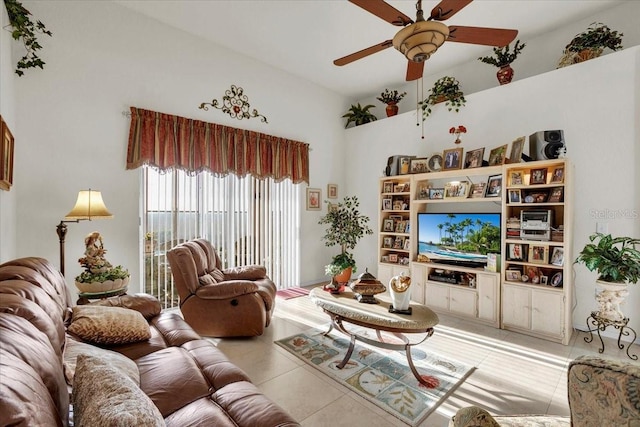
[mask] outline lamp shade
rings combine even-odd
[[[449,31],[448,27],[440,22],[434,21],[426,21],[422,20],[408,26],[399,31],[394,37],[392,42],[394,47],[407,57],[410,60],[414,62],[422,62],[429,58],[445,41],[449,35]]]
[[[106,219],[113,218],[113,216],[107,209],[102,198],[101,192],[88,189],[79,191],[76,203],[72,210],[65,216],[65,220],[81,220],[102,219]]]

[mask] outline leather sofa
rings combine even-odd
[[[46,259],[30,257],[13,260],[0,265],[0,426],[69,426],[131,425],[204,426],[299,426],[286,412],[260,392],[243,371],[231,363],[210,341],[202,339],[177,313],[161,312],[159,302],[147,294],[127,295],[84,306],[73,306],[63,277]],[[84,330],[76,325],[89,325],[81,315],[93,311],[128,318],[142,319],[146,339],[117,344],[89,344],[78,337]],[[111,324],[109,329],[97,335],[99,339],[125,332]],[[118,368],[117,358],[131,366]],[[78,356],[69,361],[73,348]],[[105,403],[99,400],[102,395],[107,395]],[[138,412],[144,421],[134,418]],[[73,379],[69,382],[68,378],[74,369]]]
[[[178,245],[166,253],[180,300],[179,306],[184,318],[195,331],[204,336],[215,337],[246,337],[262,335],[265,329],[269,325],[275,306],[276,286],[267,275],[264,266],[252,265],[226,269],[222,269],[222,263],[214,247],[206,239],[197,239]]]

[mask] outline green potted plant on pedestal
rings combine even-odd
[[[377,118],[374,114],[369,111],[371,108],[375,108],[375,106],[370,104],[363,107],[359,103],[356,105],[351,105],[351,106],[347,113],[342,116],[343,118],[347,118],[347,123],[346,121],[345,128],[347,128],[352,122],[357,126],[377,120]]]
[[[433,86],[429,91],[429,95],[424,100],[419,102],[419,105],[422,110],[423,120],[424,120],[431,114],[433,106],[439,103],[444,102],[449,111],[453,111],[458,112],[460,108],[466,105],[466,101],[458,80],[450,76],[444,76],[436,81]]]
[[[496,47],[493,48],[494,55],[481,57],[478,58],[481,62],[498,67],[497,78],[501,85],[510,83],[513,77],[513,70],[510,65],[519,55],[526,45],[525,43],[520,44],[520,40],[517,39],[512,51],[509,45],[500,48]]]
[[[396,90],[391,91],[388,89],[384,89],[386,90],[380,94],[380,96],[376,98],[387,105],[386,110],[387,117],[395,116],[398,112],[398,102],[403,99],[404,96],[406,96],[406,92],[400,93]]]
[[[602,23],[592,23],[585,31],[575,36],[565,48],[563,57],[561,58],[558,68],[595,58],[600,56],[606,47],[614,51],[622,49],[622,36],[625,34],[612,30],[606,25]]]
[[[589,270],[598,272],[598,278],[596,282],[601,289],[596,297],[601,309],[596,313],[598,317],[615,322],[623,321],[624,317],[618,306],[623,302],[628,293],[626,288],[629,283],[637,283],[640,279],[640,252],[636,246],[640,244],[640,239],[628,237],[614,237],[600,233],[595,233],[589,237],[590,243],[586,244],[576,259],[574,263],[584,264]]]
[[[360,239],[366,235],[374,234],[372,230],[368,227],[369,217],[361,214],[358,208],[359,202],[356,196],[346,196],[343,201],[329,206],[329,212],[319,220],[319,224],[328,226],[322,239],[326,246],[340,246],[342,252],[334,256],[331,263],[325,266],[325,273],[332,278],[330,291],[340,292],[348,282],[352,273],[356,271],[356,264],[352,255],[346,250],[354,249]]]

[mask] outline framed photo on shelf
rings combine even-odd
[[[549,249],[548,246],[531,244],[529,248],[528,262],[538,264],[548,264]]]
[[[464,169],[481,167],[482,165],[485,147],[482,148],[480,148],[473,150],[469,151],[465,154]]]
[[[441,154],[435,154],[430,157],[429,156],[428,164],[428,168],[430,172],[438,172],[442,170],[443,158]]]
[[[445,191],[444,198],[467,198],[470,190],[470,183],[467,181],[453,181],[455,182],[450,182],[445,185]]]
[[[399,165],[398,170],[400,175],[408,174],[410,171],[410,165],[411,157],[400,157],[398,161]]]
[[[486,194],[485,197],[499,197],[501,193],[502,181],[502,175],[493,175],[488,178]]]
[[[383,193],[392,193],[394,188],[394,182],[392,181],[384,181],[383,184]]]
[[[563,266],[564,262],[564,248],[560,247],[554,247],[552,253],[551,257],[550,264],[558,266]]]
[[[510,204],[521,203],[521,193],[519,189],[509,189],[508,192],[508,197],[509,195],[508,202]]]
[[[406,220],[408,221],[405,221],[405,228],[404,233],[410,233],[410,221]]]
[[[396,254],[389,254],[389,262],[392,263],[397,263],[398,261],[398,255]]]
[[[403,216],[401,215],[389,215],[389,217],[388,218],[393,220],[395,223],[395,221],[399,221],[403,220]]]
[[[382,201],[382,209],[385,210],[392,210],[392,199],[390,198],[384,198]]]
[[[404,210],[406,207],[406,203],[402,200],[394,200],[393,202],[392,209],[395,210]]]
[[[428,158],[412,158],[410,164],[410,171],[412,174],[419,173],[424,173],[429,171],[428,168]]]
[[[429,191],[429,199],[432,200],[436,200],[443,199],[444,197],[444,193],[445,189],[443,188],[430,188]]]
[[[551,190],[547,202],[552,203],[559,203],[563,201],[563,192],[564,188],[562,187],[556,187],[552,189]]]
[[[551,178],[550,182],[553,183],[563,183],[564,181],[564,166],[560,166],[555,168],[551,176]]]
[[[470,197],[473,198],[481,198],[485,196],[486,183],[482,182],[483,183],[473,183],[471,186],[470,193]]]
[[[557,272],[552,276],[550,285],[554,287],[561,287],[563,283],[563,276],[562,272]]]
[[[513,186],[518,185],[523,185],[524,181],[524,173],[521,169],[516,171],[511,171],[509,177],[509,185]]]
[[[395,239],[393,246],[393,249],[403,249],[404,245],[404,237],[400,236],[397,236]]]
[[[392,248],[393,244],[393,237],[387,236],[386,235],[383,239],[383,248]]]
[[[521,274],[520,270],[506,270],[505,272],[505,276],[506,280],[511,281],[520,281],[521,279]]]
[[[306,210],[320,210],[321,189],[315,188],[306,188]]]
[[[490,151],[489,161],[488,159],[489,166],[494,166],[501,165],[505,163],[506,154],[508,143],[503,145],[495,148]]]
[[[511,261],[524,261],[527,256],[527,246],[522,244],[516,243],[509,243],[507,246],[508,253],[507,254],[507,259]]]
[[[422,200],[429,199],[429,187],[427,183],[421,183],[419,184],[418,185],[418,190],[416,196],[417,200]]]
[[[405,239],[403,249],[409,251],[410,249],[410,243],[411,243],[410,239]]]
[[[537,169],[532,169],[531,171],[529,184],[531,185],[535,185],[546,184],[547,170],[547,168],[539,168]]]
[[[444,150],[443,154],[444,162],[443,170],[454,170],[461,169],[462,165],[462,161],[463,149],[461,148],[455,148],[453,149]]]
[[[547,200],[549,193],[548,191],[534,191],[530,192],[527,192],[522,199],[524,203],[545,203]]]
[[[395,226],[395,232],[398,233],[404,233],[405,231],[406,221],[402,220],[400,221],[398,221]]]
[[[534,266],[527,266],[526,271],[526,276],[527,274],[529,280],[533,283],[539,283],[540,278],[541,274],[539,268]]]
[[[543,285],[548,285],[548,276],[542,275],[540,277],[540,284]]]
[[[338,188],[337,184],[328,184],[327,187],[327,197],[330,199],[334,199],[338,197]]]
[[[381,262],[386,263],[390,262],[389,261],[389,256],[387,255],[382,255],[381,260]]]
[[[525,139],[524,135],[513,141],[511,145],[511,150],[509,158],[509,163],[518,163],[521,161],[523,150]]]
[[[390,219],[384,219],[383,222],[383,232],[393,232],[394,230],[394,221]]]

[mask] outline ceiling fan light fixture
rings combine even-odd
[[[404,55],[408,60],[416,62],[422,62],[429,58],[445,41],[449,35],[449,28],[443,23],[436,21],[419,21],[400,30],[394,37],[392,41],[393,46]]]

